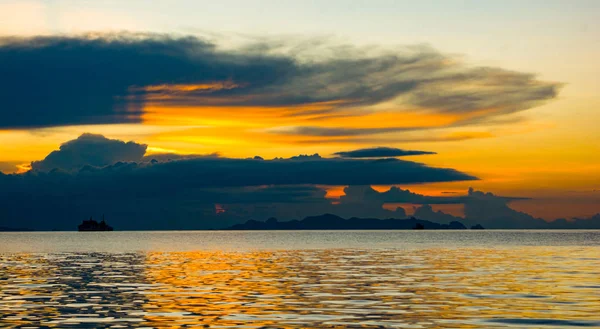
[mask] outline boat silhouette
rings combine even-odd
[[[103,216],[102,222],[98,222],[91,217],[90,218],[89,220],[84,220],[78,227],[78,231],[113,231],[113,228],[106,223]]]

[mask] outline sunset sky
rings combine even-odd
[[[499,196],[521,198],[510,201],[510,208],[544,219],[587,217],[600,213],[600,16],[600,1],[456,1],[232,1],[0,1],[0,172],[21,175],[64,143],[87,133],[148,146],[137,158],[114,158],[121,161],[162,154],[199,155],[228,159],[244,159],[259,156],[266,160],[318,153],[322,158],[367,159],[335,153],[374,148],[422,151],[398,159],[425,164],[423,168],[453,170],[452,175],[434,179],[426,172],[421,180],[367,178],[345,179],[270,180],[238,186],[314,186],[327,192],[326,198],[335,203],[348,185],[371,185],[380,192],[395,186],[426,196],[441,197],[467,194],[469,187]],[[455,215],[464,215],[459,202],[443,202],[433,208]],[[411,214],[413,202],[384,202],[386,210],[401,205]]]

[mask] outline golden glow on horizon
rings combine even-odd
[[[580,118],[570,116],[552,118],[549,114],[564,113],[560,101],[527,111],[523,120],[491,125],[481,124],[449,128],[448,126],[480,115],[483,110],[475,114],[441,114],[425,111],[393,110],[389,104],[362,108],[344,108],[345,102],[328,102],[297,106],[273,107],[249,106],[223,106],[217,102],[210,106],[170,106],[152,103],[145,107],[141,124],[71,126],[28,130],[0,130],[0,161],[5,172],[26,172],[29,162],[42,159],[61,144],[85,132],[95,133],[127,141],[131,140],[149,145],[148,153],[209,154],[218,152],[221,156],[244,158],[258,155],[268,159],[318,153],[322,156],[330,156],[336,152],[366,147],[385,146],[438,152],[434,155],[406,157],[402,159],[439,167],[453,168],[479,177],[481,181],[443,183],[403,186],[414,192],[429,195],[441,195],[445,192],[465,193],[469,186],[502,195],[553,198],[568,195],[567,191],[596,191],[600,185],[600,144],[590,142],[600,139],[600,133],[592,123],[600,121],[600,113],[592,111],[600,105],[600,100],[582,104],[575,101],[576,108],[589,114]],[[294,127],[310,127],[342,129],[367,129],[420,127],[425,129],[407,130],[362,135],[338,136],[312,136],[299,134]],[[585,204],[570,206],[568,199],[562,203],[566,209],[578,208],[572,213],[582,216],[600,212],[600,196],[585,198]],[[174,88],[187,92],[228,88],[226,84],[225,85],[165,85],[151,86],[155,92],[170,91]],[[515,204],[518,209],[547,218],[557,218],[552,213],[567,213],[544,209],[539,203],[523,201]],[[343,187],[327,187],[327,197],[334,200],[343,194]],[[8,171],[6,163],[14,163],[15,167]]]

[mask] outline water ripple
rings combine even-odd
[[[598,247],[526,247],[510,249],[465,248],[408,250],[400,249],[332,249],[230,252],[218,251],[104,253],[0,253],[0,327],[13,328],[35,327],[52,328],[202,327],[217,328],[422,328],[583,327],[600,327],[600,301],[598,297],[600,260]]]

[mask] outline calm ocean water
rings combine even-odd
[[[136,327],[175,328],[191,327],[232,328],[544,328],[600,327],[600,231],[345,231],[253,232],[81,232],[0,233],[0,327],[113,328]]]

